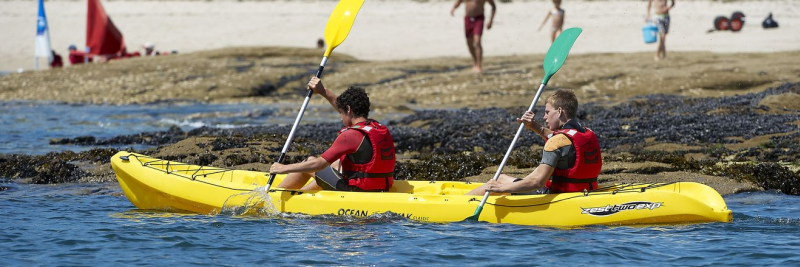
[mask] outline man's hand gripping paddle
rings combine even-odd
[[[545,57],[543,65],[545,74],[540,86],[528,110],[532,111],[542,92],[551,77],[561,68],[567,57],[572,46],[583,30],[579,28],[571,28],[562,32],[553,43],[550,47]],[[497,180],[511,153],[524,127],[522,122],[515,136],[493,178],[493,180]],[[488,198],[490,192],[486,191],[482,200],[472,216],[466,218],[465,220],[477,221]]]
[[[356,16],[365,0],[340,0],[330,16],[325,29],[325,41],[328,45],[316,74],[317,78],[321,77],[323,70],[332,51],[344,41],[348,35],[354,23]],[[309,103],[310,99],[314,92],[310,89],[295,120],[292,128],[279,157],[276,163],[282,163],[286,153],[294,137],[297,128]],[[268,192],[275,178],[276,174],[272,173],[265,188],[265,192]]]

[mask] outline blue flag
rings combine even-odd
[[[37,33],[35,43],[35,56],[48,57],[50,63],[53,60],[47,21],[45,11],[43,0],[38,0],[39,6],[37,24]]]

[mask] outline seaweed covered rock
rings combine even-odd
[[[399,152],[412,151],[430,151],[442,153],[450,153],[474,151],[477,149],[492,153],[505,152],[510,143],[514,133],[519,126],[514,119],[525,112],[524,108],[514,109],[487,108],[483,109],[431,110],[420,111],[396,121],[390,122],[392,134],[395,140],[396,147]],[[527,130],[518,142],[519,146],[529,146],[535,144],[544,144],[540,138],[531,138],[535,135]]]
[[[396,166],[395,176],[401,179],[412,180],[460,180],[464,177],[476,175],[480,173],[485,168],[498,163],[498,158],[483,154],[454,153],[456,154],[425,154],[419,158],[419,160],[413,162],[401,163]]]
[[[112,149],[92,149],[92,150],[76,153],[71,151],[59,152],[51,152],[45,155],[35,156],[13,154],[9,155],[0,155],[0,177],[14,179],[25,179],[32,183],[41,184],[47,184],[71,182],[75,182],[83,178],[98,174],[81,168],[83,164],[76,164],[82,162],[86,162],[94,164],[108,164],[112,155],[118,152],[118,150]],[[110,180],[109,176],[102,179],[93,179],[96,180]]]
[[[93,146],[116,145],[134,144],[155,145],[162,145],[174,143],[185,138],[186,134],[178,126],[171,126],[168,130],[164,131],[148,132],[130,135],[122,135],[98,141],[96,137],[92,136],[83,136],[72,138],[53,139],[48,142],[52,145],[74,145]]]
[[[32,183],[39,184],[51,184],[73,182],[82,176],[82,171],[77,166],[66,161],[55,158],[45,161],[40,165],[35,168],[37,173],[31,180]]]

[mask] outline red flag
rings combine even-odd
[[[107,15],[103,7],[98,0],[88,0],[86,47],[90,48],[89,55],[104,55],[121,53],[125,50],[124,39],[122,35]]]

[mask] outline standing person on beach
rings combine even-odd
[[[287,177],[277,186],[281,188],[309,190],[366,191],[389,191],[393,184],[395,161],[395,149],[392,137],[387,127],[374,120],[368,118],[370,106],[369,98],[363,88],[355,86],[350,87],[337,97],[333,92],[324,87],[320,79],[315,77],[309,81],[307,87],[315,93],[323,96],[340,115],[344,127],[329,149],[324,152],[320,157],[309,157],[306,161],[287,165],[276,163],[272,165],[269,172],[280,174],[288,173]],[[311,176],[315,179],[306,185]]]
[[[544,20],[540,26],[538,30],[541,31],[542,27],[546,24],[547,20],[552,16],[553,18],[551,32],[551,44],[555,40],[557,36],[563,32],[563,26],[565,14],[565,10],[561,8],[561,0],[552,0],[553,4],[554,4],[554,8],[549,11],[548,12]]]
[[[670,19],[669,10],[675,6],[675,0],[671,0],[671,5],[667,6],[667,0],[648,0],[646,21],[651,21],[651,7],[655,14],[653,21],[658,27],[658,48],[654,59],[657,61],[666,58],[665,38],[668,32],[670,24]],[[655,5],[652,4],[655,2]]]
[[[464,18],[466,39],[468,47],[474,62],[473,71],[480,74],[482,71],[482,59],[483,51],[481,41],[485,18],[484,13],[484,6],[487,2],[491,6],[492,10],[487,26],[487,29],[491,29],[496,11],[496,6],[493,0],[456,0],[455,4],[450,12],[453,17],[456,10],[462,2],[465,2],[466,13]]]
[[[594,132],[580,124],[576,117],[578,106],[578,101],[573,91],[561,89],[546,99],[546,109],[543,117],[545,125],[541,125],[533,120],[535,114],[529,110],[517,120],[543,138],[545,143],[540,164],[534,171],[524,178],[517,178],[503,174],[499,176],[497,180],[491,180],[466,194],[470,195],[484,195],[486,191],[498,193],[528,193],[537,189],[541,193],[556,193],[579,192],[598,188],[597,179],[602,167],[602,158],[598,139]]]

